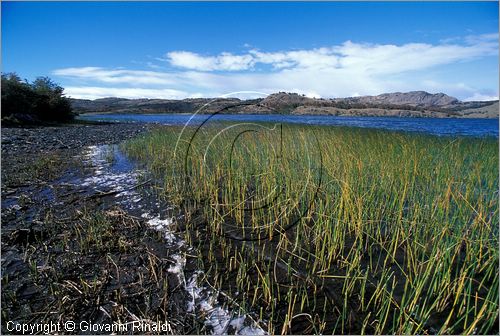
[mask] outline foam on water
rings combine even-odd
[[[144,219],[150,227],[164,234],[166,244],[174,253],[170,257],[172,263],[169,267],[168,272],[177,276],[179,281],[191,298],[186,304],[187,311],[204,319],[204,324],[212,330],[212,334],[226,334],[230,331],[241,335],[263,335],[267,334],[249,315],[239,314],[219,304],[217,298],[221,292],[209,288],[200,280],[204,274],[202,270],[195,271],[187,281],[184,272],[186,263],[185,250],[190,250],[185,241],[175,233],[175,217],[166,217],[159,214],[159,203],[155,202],[156,208],[146,210],[141,196],[135,188],[142,172],[133,168],[126,170],[116,171],[113,167],[111,155],[116,155],[117,148],[106,146],[89,146],[84,156],[86,163],[91,166],[94,171],[94,175],[81,181],[81,186],[92,188],[99,192],[117,192],[114,198],[118,204],[127,210],[134,210],[141,209],[140,217]]]

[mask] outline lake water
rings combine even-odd
[[[274,122],[337,126],[346,126],[368,128],[377,128],[389,130],[426,133],[436,135],[458,135],[478,137],[492,136],[498,138],[499,132],[499,119],[465,119],[417,118],[375,117],[308,116],[285,115],[271,114],[264,115],[252,114],[243,115],[216,115],[210,118],[210,121],[256,122]],[[198,125],[208,119],[211,115],[196,115],[190,120],[192,114],[93,114],[91,115],[81,115],[79,119],[90,120],[154,123],[169,125],[183,125],[189,122],[190,125]]]

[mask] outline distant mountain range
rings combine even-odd
[[[499,112],[499,100],[491,101],[462,102],[455,98],[442,93],[433,94],[423,91],[413,91],[404,93],[387,93],[375,96],[367,96],[325,99],[310,98],[294,93],[279,92],[260,99],[241,100],[236,98],[203,98],[176,100],[160,99],[141,99],[105,98],[93,100],[75,99],[70,99],[74,111],[78,113],[191,113],[198,111],[204,113],[249,114],[247,113],[266,114],[273,113],[303,115],[374,116],[424,117],[493,118],[498,118]]]

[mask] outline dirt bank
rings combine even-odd
[[[129,160],[119,149],[118,143],[139,135],[156,126],[141,124],[98,124],[27,128],[2,128],[2,334],[16,334],[33,332],[29,327],[37,326],[55,326],[50,333],[119,334],[188,334],[219,333],[264,334],[253,318],[230,307],[222,292],[206,286],[203,270],[199,270],[191,255],[196,254],[176,230],[176,216],[167,201],[158,198],[148,173]],[[68,321],[76,324],[73,330],[67,328]],[[45,333],[45,329],[34,332]]]

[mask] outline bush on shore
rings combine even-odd
[[[2,118],[2,123],[29,124],[34,124],[46,122],[63,122],[72,120],[75,115],[72,110],[69,99],[63,96],[63,88],[55,83],[49,77],[39,77],[31,83],[24,81],[15,73],[10,73],[1,75],[1,96]]]

